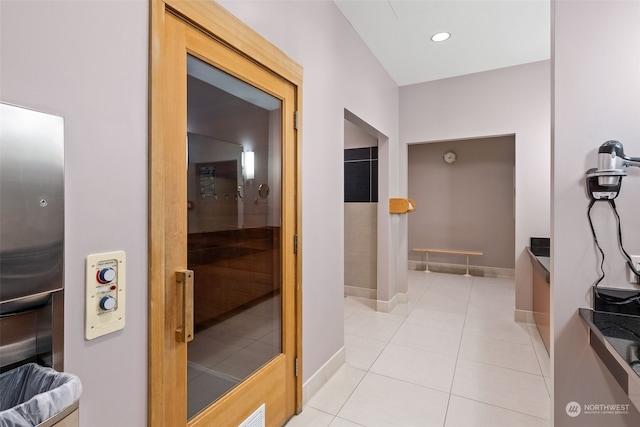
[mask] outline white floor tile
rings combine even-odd
[[[450,283],[440,282],[429,287],[422,298],[443,298],[457,301],[468,302],[471,290],[471,287],[464,283],[460,285],[454,285]]]
[[[513,318],[515,302],[515,284],[513,279],[473,277],[409,270],[407,303],[398,305],[391,314],[376,311],[376,301],[360,298],[348,297],[344,300],[346,363],[310,401],[301,415],[292,419],[286,426],[351,427],[549,427],[551,383],[549,358],[535,326],[516,323]]]
[[[467,310],[468,302],[467,300],[461,300],[451,299],[445,296],[436,294],[430,294],[427,292],[416,305],[416,308],[419,307],[434,311],[451,313],[461,315],[465,315]]]
[[[368,370],[373,364],[387,344],[386,342],[358,336],[355,335],[345,334],[346,362],[351,367],[359,369]]]
[[[349,296],[344,299],[344,306],[345,314],[349,313],[350,314],[357,313],[361,314],[370,313],[376,313],[376,301],[371,299],[363,298]]]
[[[488,364],[521,371],[538,375],[542,374],[534,348],[531,344],[521,344],[508,341],[500,340],[474,335],[464,334],[460,348],[459,358]]]
[[[387,313],[383,313],[379,312],[378,315],[382,315],[390,319],[404,321],[409,314],[411,309],[409,308],[408,304],[404,303],[398,303],[391,311]]]
[[[337,414],[353,391],[367,372],[344,365],[343,365],[312,398],[308,403],[308,406],[333,415]]]
[[[287,427],[329,427],[334,419],[334,416],[310,407],[305,407],[301,413],[291,418],[286,424]]]
[[[371,316],[357,314],[353,314],[346,319],[345,320],[345,333],[358,336],[375,339],[382,341],[388,341],[395,333],[402,323],[403,321],[387,319],[383,317]]]
[[[451,396],[447,413],[445,427],[550,427],[550,421],[546,419],[531,416],[475,401],[456,396]]]
[[[461,334],[465,323],[465,315],[430,310],[425,307],[418,306],[412,310],[406,319],[405,324],[412,324],[439,329],[456,333]]]
[[[502,307],[504,306],[497,307],[489,305],[477,304],[470,303],[468,306],[466,316],[467,320],[470,321],[477,319],[484,319],[497,321],[512,322],[514,321],[514,307],[513,303],[510,307]]]
[[[456,362],[456,357],[393,344],[389,344],[369,371],[381,375],[449,393],[451,389]]]
[[[457,356],[460,344],[461,333],[426,326],[404,323],[397,331],[390,342],[395,344],[448,355]]]
[[[452,390],[452,394],[529,415],[546,419],[550,419],[550,398],[543,377],[513,370],[471,361],[459,360],[456,369]]]
[[[467,318],[464,329],[464,333],[490,338],[515,342],[517,343],[531,345],[531,340],[527,325],[515,322],[512,316],[511,320],[500,320],[480,318]]]
[[[411,426],[434,427],[441,427],[444,422],[448,398],[448,394],[416,385],[374,374],[368,373],[338,414],[339,417],[367,427],[407,427]]]
[[[357,424],[341,418],[339,417],[335,417],[329,427],[364,427],[360,424]]]

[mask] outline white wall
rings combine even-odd
[[[400,87],[400,113],[401,145],[419,143],[515,134],[516,194],[515,256],[516,280],[516,309],[532,311],[531,265],[525,249],[531,236],[542,237],[549,236],[550,222],[549,194],[550,178],[550,67],[549,60],[529,64],[425,83]],[[400,163],[406,165],[406,156]]]
[[[344,241],[343,164],[344,108],[362,119],[389,138],[389,150],[394,156],[398,145],[398,88],[360,39],[331,0],[317,1],[223,1],[219,3],[303,66],[302,153],[302,200],[303,206],[302,243],[303,265],[303,377],[305,381],[343,346]],[[401,238],[401,229],[393,230],[388,210],[386,215],[378,218],[386,227],[386,232],[382,239],[385,243],[379,249],[384,255],[386,265],[382,267],[393,298],[398,260],[390,258],[391,247]],[[397,164],[392,164],[387,173],[391,192],[396,192],[399,185]],[[380,200],[387,200],[389,192],[380,194]],[[406,255],[401,270],[406,275]],[[387,297],[379,292],[378,299]]]
[[[80,424],[84,426],[145,426],[147,417],[147,124],[148,5],[146,1],[55,1],[33,2],[2,0],[0,4],[1,100],[65,117],[65,369],[80,376],[84,389],[80,404]],[[124,330],[90,341],[84,341],[84,281],[85,259],[88,254],[124,249],[127,257],[127,316]]]
[[[1,57],[0,100],[64,116],[66,134],[65,369],[80,376],[84,387],[80,413],[82,426],[145,426],[147,417],[147,249],[148,1],[1,1],[0,5]],[[312,2],[284,1],[226,1],[221,3],[304,67],[302,135],[303,227],[303,321],[304,377],[305,381],[343,346],[343,288],[344,284],[343,221],[343,184],[342,180],[344,108],[359,116],[388,137],[386,154],[394,162],[398,145],[398,88],[330,0]],[[124,330],[92,341],[84,341],[84,260],[88,254],[122,249],[127,252],[127,322]],[[386,236],[383,249],[388,283],[396,270],[406,273],[406,262],[388,257],[389,248],[403,237],[392,229],[388,213],[385,218]],[[390,181],[381,197],[397,192],[399,177],[396,163],[384,169]]]
[[[640,157],[640,16],[640,1],[556,1],[554,5],[555,23],[553,33],[553,96],[554,120],[552,183],[552,366],[554,381],[554,426],[608,427],[640,425],[640,414],[631,405],[630,415],[581,415],[572,419],[565,414],[566,403],[574,401],[584,404],[630,403],[589,346],[587,329],[577,314],[578,307],[592,307],[591,286],[598,277],[598,261],[586,214],[588,202],[584,187],[585,170],[597,166],[597,149],[605,140],[616,139],[622,142],[627,155]],[[617,247],[614,218],[607,204],[599,203],[593,210],[594,225],[607,259],[604,285],[628,287],[623,260]],[[631,168],[623,182],[622,190],[616,202],[622,219],[625,247],[630,254],[640,254],[640,169]]]

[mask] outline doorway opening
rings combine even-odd
[[[377,225],[378,185],[378,141],[376,137],[371,135],[362,128],[345,118],[344,123],[344,271],[345,296],[365,297],[371,299],[377,299]]]
[[[515,135],[414,144],[408,146],[408,190],[420,208],[409,217],[408,228],[408,249],[420,247],[466,251],[481,251],[484,255],[475,258],[470,270],[471,275],[515,277]],[[429,254],[429,270],[453,273],[465,273],[464,257],[448,254]],[[414,269],[424,269],[424,259],[420,254],[409,251],[410,266]]]

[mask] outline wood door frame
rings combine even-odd
[[[166,334],[165,313],[167,304],[165,290],[166,276],[164,260],[167,242],[165,231],[166,217],[164,195],[164,177],[162,160],[165,156],[161,128],[158,124],[171,118],[161,117],[163,95],[161,73],[165,13],[170,10],[214,39],[295,86],[295,99],[297,114],[301,116],[302,68],[269,42],[213,1],[163,0],[150,0],[150,60],[149,175],[149,259],[148,392],[148,425],[161,426],[175,417],[172,407],[171,390],[184,388],[171,370],[179,356],[175,354],[166,354],[167,341],[175,338]],[[300,141],[301,129],[299,120],[295,135],[295,194],[297,249],[295,260],[295,343],[298,372],[295,387],[295,413],[302,411],[302,318],[301,273],[302,269],[301,242],[301,176]]]

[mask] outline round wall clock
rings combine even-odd
[[[457,157],[456,153],[452,151],[447,151],[443,156],[443,158],[444,162],[448,164],[452,164],[456,161]]]

